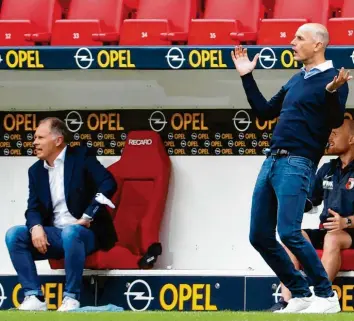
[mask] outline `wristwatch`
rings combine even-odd
[[[352,225],[352,221],[348,216],[346,219],[346,223],[347,227],[350,227]]]
[[[38,224],[34,225],[29,231],[31,235],[33,230],[33,229],[38,226],[43,226],[41,224]]]
[[[87,221],[92,222],[93,220],[94,219],[90,216],[84,213],[81,218]]]

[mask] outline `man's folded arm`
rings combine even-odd
[[[85,163],[86,170],[91,176],[97,187],[96,194],[101,194],[108,199],[109,199],[113,196],[117,189],[117,184],[112,174],[99,162],[95,156],[87,156]],[[97,201],[95,196],[91,201],[90,205],[87,208],[83,214],[83,218],[89,217],[93,218],[97,212],[103,204]]]
[[[28,171],[29,183],[29,195],[27,203],[27,208],[25,212],[26,224],[26,225],[30,231],[34,226],[43,224],[43,220],[39,210],[40,206],[40,202],[36,193],[35,190],[34,180],[30,170]]]

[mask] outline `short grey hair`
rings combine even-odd
[[[323,46],[326,48],[328,46],[329,42],[329,35],[328,31],[325,26],[315,23],[307,23],[300,27],[303,30],[310,32],[314,40],[314,41],[323,43]]]
[[[64,141],[67,145],[72,140],[71,135],[67,128],[66,124],[60,119],[56,117],[49,117],[42,119],[39,123],[39,125],[43,123],[49,122],[50,124],[50,130],[53,135],[58,136],[63,136],[64,140]]]

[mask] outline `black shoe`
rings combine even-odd
[[[36,295],[36,297],[39,301],[44,302],[45,302],[45,300],[44,296]]]
[[[286,303],[282,297],[281,297],[278,302],[273,305],[273,306],[267,311],[272,312],[284,309],[288,305],[287,301]]]

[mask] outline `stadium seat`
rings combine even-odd
[[[98,46],[106,44],[118,44],[122,20],[128,16],[128,8],[124,5],[124,0],[105,0],[103,5],[102,0],[72,0],[70,6],[67,19],[57,20],[53,27],[52,46],[62,45],[71,46]]]
[[[121,159],[107,168],[117,180],[118,189],[111,201],[116,205],[116,209],[110,211],[113,217],[115,227],[119,239],[114,248],[108,251],[97,251],[86,258],[85,269],[128,269],[151,268],[156,261],[157,256],[161,254],[161,245],[159,241],[159,231],[165,208],[165,204],[168,192],[171,164],[163,142],[159,134],[153,131],[133,131],[128,134]],[[50,265],[53,269],[64,268],[64,260],[49,260]]]
[[[333,18],[329,19],[328,24],[328,29],[330,36],[330,45],[354,45],[354,0],[345,0],[342,7],[341,14],[341,18]]]
[[[260,24],[257,44],[262,45],[289,45],[294,38],[294,36],[298,28],[303,24],[309,22],[320,23],[326,26],[329,16],[330,9],[329,4],[329,0],[281,0],[277,0],[275,3],[273,18],[271,19],[263,19]]]
[[[35,43],[47,44],[51,41],[52,26],[55,20],[61,18],[62,10],[58,0],[26,0],[22,1],[14,0],[3,0],[0,16],[0,46],[29,46],[37,44]]]
[[[138,9],[136,19],[128,19],[123,22],[120,41],[120,45],[170,45],[173,43],[186,43],[188,35],[190,20],[196,17],[197,11],[197,0],[140,0]]]
[[[241,42],[256,42],[259,22],[264,15],[264,7],[261,0],[209,0],[206,5],[205,11],[203,19],[192,19],[188,39],[188,45],[221,45],[238,44]]]

